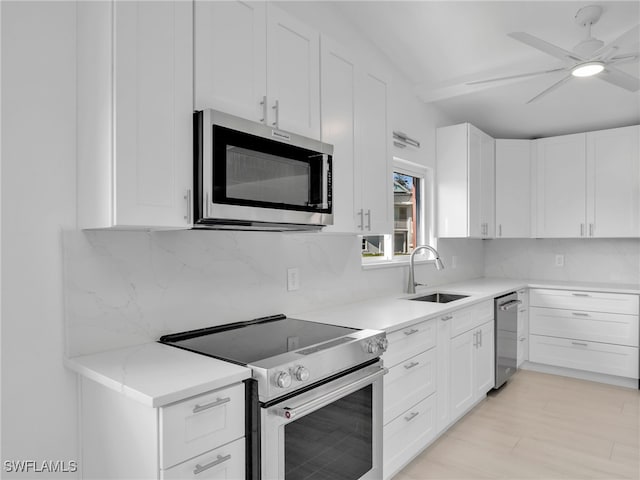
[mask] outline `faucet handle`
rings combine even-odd
[[[428,284],[424,284],[416,282],[414,282],[414,287],[417,286],[428,286]]]

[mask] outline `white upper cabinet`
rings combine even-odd
[[[343,47],[325,36],[321,37],[321,119],[322,141],[333,145],[333,208],[334,222],[332,226],[326,227],[324,231],[355,232],[356,227],[354,213],[354,186],[355,122],[356,113],[355,108],[356,66],[352,55]]]
[[[494,197],[495,143],[494,139],[470,124],[466,123],[437,129],[436,147],[437,181],[438,237],[459,237],[492,238],[495,230],[494,211]]]
[[[586,235],[585,206],[586,185],[585,152],[585,133],[538,139],[537,142],[537,237],[579,237]]]
[[[496,238],[525,238],[530,236],[531,186],[530,162],[531,150],[531,140],[509,140],[497,139],[495,147],[495,194]]]
[[[266,104],[261,104],[267,94],[266,10],[266,2],[214,1],[196,1],[194,20],[194,64],[195,108],[199,110],[211,108],[255,121],[263,121]]]
[[[192,185],[192,84],[192,3],[178,2],[79,2],[78,7],[78,50],[77,55],[78,105],[78,223],[80,228],[185,228],[191,225],[189,202]]]
[[[195,109],[212,108],[312,138],[320,139],[320,67],[319,33],[271,4],[256,2],[225,1],[221,2],[195,1]]]
[[[379,234],[390,233],[391,229],[389,218],[391,186],[388,157],[388,82],[383,76],[375,74],[359,65],[349,51],[323,35],[321,45],[322,141],[334,145],[333,164],[333,190],[334,224],[325,231],[367,234]]]
[[[627,127],[537,140],[537,237],[640,237],[640,167],[638,126]]]
[[[587,199],[586,210],[589,235],[595,237],[640,237],[640,125],[586,133],[587,182]]]
[[[366,234],[387,234],[393,232],[389,214],[390,210],[392,189],[388,144],[390,133],[388,126],[388,106],[389,84],[385,77],[369,69],[362,69],[357,76],[356,91],[356,119],[355,196],[356,231]]]

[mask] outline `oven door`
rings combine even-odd
[[[262,480],[298,480],[311,478],[319,480],[337,480],[380,479],[382,475],[382,384],[382,378],[386,371],[379,362],[266,408],[262,409],[261,464]]]

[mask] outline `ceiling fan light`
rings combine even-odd
[[[604,69],[604,64],[601,62],[587,62],[578,65],[573,68],[571,72],[572,75],[578,77],[587,77],[595,75],[603,71]]]

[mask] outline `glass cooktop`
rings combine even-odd
[[[309,321],[287,318],[283,315],[275,315],[246,322],[242,322],[163,336],[159,342],[228,361],[244,365],[250,364],[291,351],[301,349],[332,340],[340,342],[342,338],[358,330],[351,328],[325,324]],[[314,353],[312,348],[298,352],[302,354]]]

